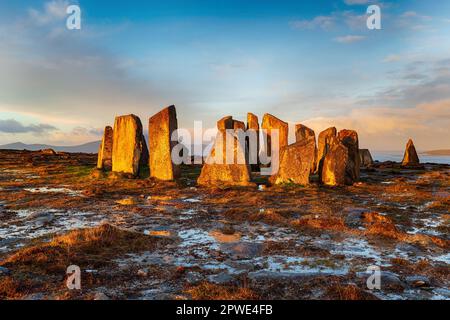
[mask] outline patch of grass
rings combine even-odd
[[[93,168],[92,166],[69,166],[66,168],[66,172],[72,176],[79,178],[86,177],[90,175],[91,175]]]
[[[343,284],[336,282],[330,285],[327,289],[325,295],[327,299],[336,300],[379,300],[375,296],[369,293],[362,290],[353,284]]]
[[[191,296],[193,300],[258,300],[259,298],[257,294],[252,290],[246,287],[228,286],[212,284],[212,283],[205,282],[198,285],[190,288],[185,291]]]

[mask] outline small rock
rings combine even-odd
[[[140,277],[146,277],[148,276],[148,272],[146,270],[140,269],[139,271],[138,269],[137,275]]]
[[[95,300],[101,301],[110,300],[110,298],[105,294],[101,292],[99,292],[95,294],[94,299]]]
[[[412,275],[414,276],[410,276],[406,277],[406,282],[407,282],[409,286],[411,286],[415,288],[429,287],[430,286],[430,282],[428,278],[424,276],[416,275]]]
[[[209,281],[216,284],[223,284],[232,282],[234,279],[231,275],[226,272],[223,272],[218,274],[209,276]]]

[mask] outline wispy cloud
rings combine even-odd
[[[294,29],[318,29],[329,30],[333,28],[335,24],[336,20],[336,18],[331,16],[318,16],[310,20],[295,20],[290,22],[290,26]]]
[[[349,44],[362,41],[367,38],[365,36],[357,35],[345,35],[347,36],[336,37],[334,40],[339,43],[345,44]]]

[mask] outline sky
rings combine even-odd
[[[203,121],[203,128],[214,127],[217,120],[228,115],[245,121],[247,112],[253,112],[261,118],[264,113],[270,113],[290,123],[292,130],[295,123],[302,123],[319,132],[331,126],[341,129],[355,129],[359,133],[360,147],[375,150],[402,150],[411,137],[419,150],[450,149],[450,1],[298,0],[294,1],[246,0],[167,0],[163,1],[117,0],[113,1],[95,0],[16,0],[0,2],[0,145],[14,142],[76,145],[101,139],[104,126],[113,124],[115,116],[134,113],[140,117],[146,130],[149,117],[165,107],[174,104],[177,108],[179,127],[191,129],[196,121]],[[66,7],[75,3],[81,7],[81,30],[66,29]],[[366,25],[367,8],[372,3],[381,7],[382,30],[369,30]]]

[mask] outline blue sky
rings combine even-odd
[[[264,0],[242,1],[135,1],[67,0],[35,1],[16,0],[0,4],[0,125],[0,144],[21,141],[29,143],[76,144],[98,139],[103,126],[113,123],[115,115],[133,113],[140,115],[145,127],[149,117],[165,106],[176,104],[180,127],[191,128],[194,121],[203,120],[205,127],[213,127],[216,120],[226,115],[245,120],[247,111],[262,115],[269,112],[292,124],[301,122],[319,131],[331,125],[358,130],[362,146],[380,150],[401,150],[409,137],[414,139],[419,149],[449,148],[450,114],[450,1],[399,1],[383,2],[360,0],[311,1],[272,1]],[[79,4],[82,11],[82,30],[72,31],[65,29],[65,10],[69,4]],[[382,30],[368,30],[366,26],[366,8],[373,3],[382,7]]]

